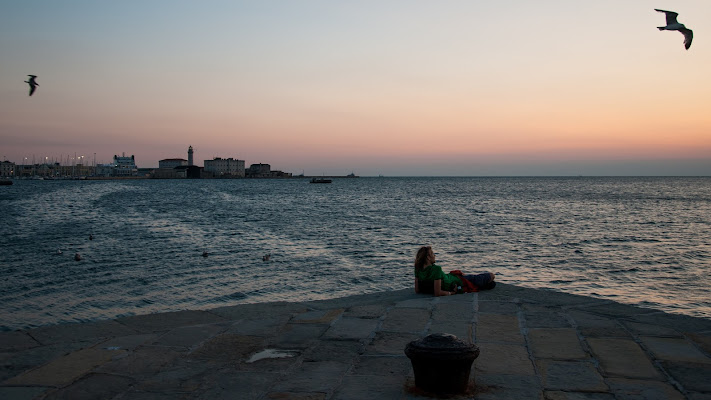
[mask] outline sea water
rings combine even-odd
[[[711,318],[710,284],[711,178],[682,177],[458,178],[335,178],[332,184],[311,184],[305,179],[58,181],[19,181],[0,189],[0,331],[60,323],[98,320],[121,316],[272,301],[305,301],[413,287],[413,260],[421,245],[432,245],[443,270],[458,269],[469,272],[493,271],[501,282],[578,294],[704,318]]]

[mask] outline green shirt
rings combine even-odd
[[[415,269],[415,275],[418,280],[427,281],[441,280],[441,290],[450,291],[454,291],[457,285],[461,285],[461,280],[457,276],[449,274],[445,274],[440,266],[433,264],[419,271]]]

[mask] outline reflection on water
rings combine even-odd
[[[711,319],[711,301],[707,295],[711,254],[708,243],[711,220],[711,178],[361,178],[335,180],[331,185],[309,185],[306,180],[261,180],[19,181],[0,190],[2,211],[0,307],[0,330],[170,310],[207,308],[249,302],[320,299],[410,287],[414,254],[420,245],[433,245],[442,267],[469,271],[492,270],[503,282],[599,297]],[[74,253],[81,253],[82,261],[73,261]]]

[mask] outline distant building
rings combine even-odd
[[[16,166],[14,162],[6,161],[2,161],[0,164],[0,176],[3,177],[7,177],[14,176],[16,173]]]
[[[192,166],[194,165],[193,160],[193,150],[192,146],[189,146],[188,153],[188,166]]]
[[[95,173],[97,176],[108,177],[112,176],[114,167],[113,164],[97,164],[95,168]]]
[[[187,165],[183,166],[179,166],[174,168],[158,168],[153,170],[151,174],[151,178],[162,179],[172,179],[179,178],[179,168],[186,168]]]
[[[264,164],[258,163],[260,164],[252,164],[246,172],[246,176],[252,178],[266,178],[270,177],[271,166],[268,164]]]
[[[198,179],[203,178],[203,167],[194,166],[180,166],[175,168],[174,171],[176,171],[177,178],[181,178]]]
[[[155,168],[137,168],[137,176],[145,178],[149,178],[152,177],[153,173],[155,170]]]
[[[23,164],[21,165],[16,165],[16,169],[15,174],[16,176],[25,177],[30,177],[34,175],[35,175],[35,165],[29,164]]]
[[[180,166],[187,166],[189,161],[181,158],[171,158],[169,159],[159,160],[159,168],[171,169]]]
[[[292,173],[288,173],[281,171],[277,170],[274,170],[270,171],[270,177],[275,178],[290,178],[292,177]]]
[[[277,170],[271,170],[271,166],[268,164],[263,164],[252,164],[246,171],[245,177],[250,178],[291,178],[292,174]]]
[[[113,159],[112,167],[111,176],[137,176],[138,169],[135,163],[135,156],[126,157],[125,155],[119,156],[115,155]]]
[[[245,177],[245,161],[231,158],[224,159],[217,157],[212,160],[204,160],[204,170],[211,173],[216,177],[223,177],[227,176],[232,177]]]

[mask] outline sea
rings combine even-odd
[[[308,179],[158,180],[16,180],[12,186],[0,186],[0,330],[7,331],[64,323],[93,321],[140,314],[276,301],[306,301],[413,288],[413,257],[420,246],[431,245],[443,270],[458,269],[468,273],[495,272],[498,282],[581,295],[711,320],[711,177],[365,177],[334,179],[332,184],[310,184]]]

